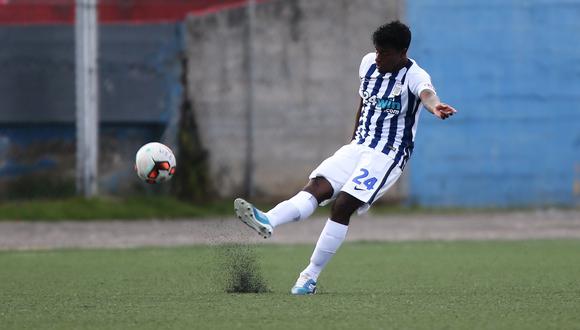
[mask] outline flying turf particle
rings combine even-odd
[[[219,251],[222,261],[221,269],[224,275],[224,290],[229,293],[266,293],[271,291],[268,286],[261,271],[255,249],[252,246],[243,244],[230,244],[221,246]]]

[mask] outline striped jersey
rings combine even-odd
[[[402,158],[405,163],[412,153],[421,103],[419,96],[422,91],[426,89],[434,90],[431,84],[430,76],[413,60],[409,59],[406,65],[397,72],[381,74],[378,70],[375,61],[376,53],[370,53],[363,57],[359,70],[360,82],[359,93],[362,99],[362,107],[360,117],[353,142],[375,149],[395,158],[397,162]]]

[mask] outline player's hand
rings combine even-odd
[[[443,120],[444,120],[451,116],[457,112],[454,108],[447,104],[443,103],[439,103],[435,105],[434,110],[434,115],[439,118]]]

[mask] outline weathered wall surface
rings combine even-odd
[[[414,158],[410,163],[411,171],[410,192],[413,200],[422,205],[468,206],[576,205],[580,205],[580,50],[577,42],[580,31],[580,1],[500,1],[408,0],[408,19],[414,31],[414,43],[411,53],[431,74],[440,95],[461,112],[452,120],[442,123],[426,115],[421,119]],[[438,17],[432,21],[425,17]]]
[[[74,28],[70,25],[40,25],[36,26],[1,26],[0,77],[0,198],[17,198],[43,196],[74,195],[75,167],[75,85]],[[174,129],[182,94],[180,53],[182,49],[182,24],[139,25],[112,24],[100,27],[99,75],[100,79],[100,134],[99,185],[103,194],[127,194],[141,188],[133,170],[135,152],[143,144],[152,140],[161,140],[167,131]]]
[[[255,87],[253,139],[255,143],[254,172],[258,195],[270,198],[287,197],[305,184],[307,176],[316,165],[350,139],[357,102],[357,71],[362,55],[373,50],[369,36],[376,26],[398,16],[411,25],[414,39],[409,53],[430,73],[441,97],[458,108],[460,113],[450,121],[440,122],[425,112],[420,120],[415,152],[393,196],[423,205],[456,206],[574,205],[580,204],[580,111],[577,105],[580,94],[580,57],[576,38],[580,31],[580,4],[573,1],[519,1],[391,0],[275,0],[258,3],[254,51]],[[187,43],[186,54],[189,60],[187,94],[194,107],[205,147],[209,149],[212,182],[223,197],[237,194],[242,190],[246,145],[245,117],[248,77],[244,64],[247,54],[244,47],[247,18],[244,7],[190,17],[184,25],[168,23],[131,25],[109,24],[101,27],[101,188],[104,193],[131,193],[132,157],[140,144],[159,138],[174,122],[181,95],[179,55],[184,37]],[[0,26],[0,198],[37,194],[72,193],[74,176],[74,39],[69,17],[64,25]]]
[[[261,3],[256,6],[256,20],[254,50],[255,87],[253,140],[255,144],[254,171],[257,196],[284,197],[295,192],[306,183],[308,174],[324,159],[350,140],[358,101],[358,69],[362,56],[374,50],[370,37],[375,28],[386,21],[400,16],[402,5],[399,1],[357,0],[324,1],[292,0]],[[247,54],[244,49],[247,16],[245,9],[237,9],[200,17],[190,17],[186,23],[186,43],[189,65],[187,94],[193,103],[204,144],[210,151],[210,163],[215,186],[222,195],[226,196],[242,192],[246,145],[245,135],[248,76],[243,62]]]

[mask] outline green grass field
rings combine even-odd
[[[318,295],[296,298],[288,293],[298,273],[304,267],[313,246],[256,246],[249,249],[257,258],[271,292],[258,294],[231,294],[225,292],[227,256],[221,247],[154,248],[125,250],[70,250],[27,252],[0,252],[0,329],[48,328],[57,329],[149,329],[172,328],[193,329],[448,329],[580,329],[580,240],[556,240],[552,241],[484,242],[346,243],[321,275]]]
[[[202,204],[183,201],[170,197],[158,197],[136,196],[138,197],[121,198],[103,197],[91,199],[75,198],[36,199],[28,200],[0,200],[0,220],[47,221],[78,220],[116,220],[149,219],[202,218],[228,216],[233,215],[233,200],[220,200]],[[504,208],[483,208],[479,209],[469,208],[428,208],[416,206],[402,206],[397,204],[377,202],[369,213],[374,214],[461,214],[495,212],[529,211],[532,209]],[[266,203],[260,201],[255,205],[264,210],[268,210],[275,206],[275,202]],[[317,209],[315,215],[326,217],[329,211],[328,207]],[[565,210],[570,208],[559,207],[558,209]]]
[[[201,205],[182,201],[169,197],[133,197],[129,198],[96,198],[92,199],[76,198],[52,199],[38,199],[18,201],[0,201],[0,220],[33,220],[53,221],[70,220],[108,220],[121,219],[125,220],[138,219],[154,219],[191,218],[212,217],[232,214],[233,206],[232,201],[218,201]]]

